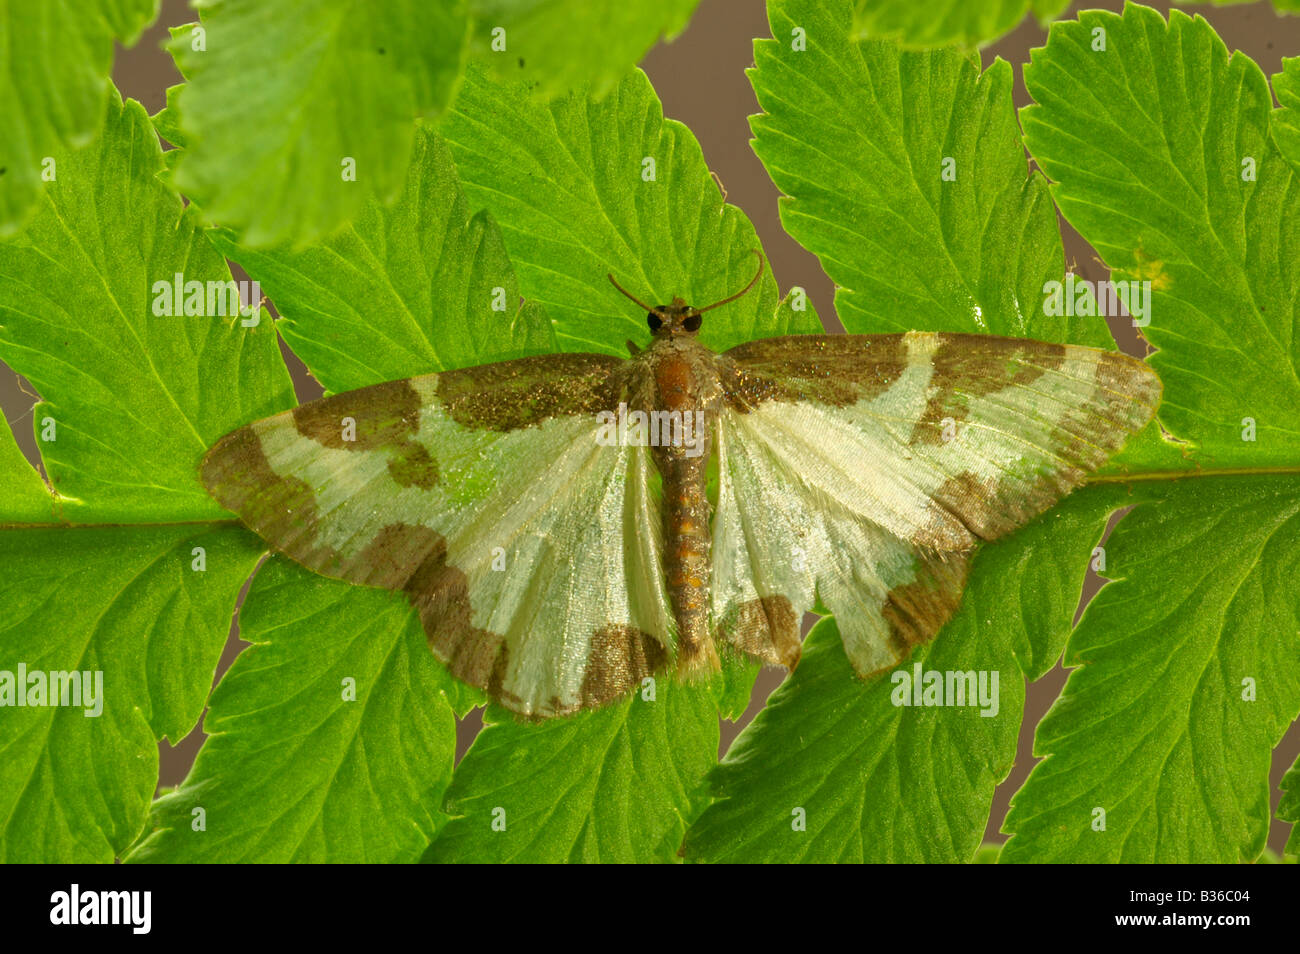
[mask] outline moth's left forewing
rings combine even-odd
[[[433,650],[457,677],[487,690],[497,701],[526,716],[556,715],[609,703],[663,665],[670,653],[656,535],[643,535],[643,526],[659,527],[658,503],[648,489],[650,464],[643,449],[601,444],[597,413],[618,406],[622,361],[603,355],[564,354],[526,358],[344,392],[241,428],[212,447],[201,472],[211,493],[277,549],[315,571],[352,582],[404,591],[418,611]]]
[[[836,614],[851,660],[862,675],[890,666],[913,645],[930,639],[958,607],[970,549],[1028,521],[1070,491],[1150,419],[1159,400],[1160,381],[1141,361],[1094,349],[988,336],[911,333],[879,336],[802,336],[753,342],[719,356],[728,397],[719,422],[720,500],[715,522],[715,612],[722,640],[740,648],[756,643],[751,607],[787,603],[797,613],[811,606],[814,595]],[[774,613],[760,617],[757,642],[777,639]]]

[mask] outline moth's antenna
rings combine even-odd
[[[740,291],[730,296],[703,308],[696,309],[697,313],[702,313],[712,309],[731,302],[741,297],[751,290],[759,280],[764,270],[764,260],[762,254],[756,249],[752,249],[753,253],[757,256],[759,263],[758,269],[753,279]]]
[[[619,284],[611,273],[607,273],[608,279],[619,292],[638,305],[648,313],[654,311],[654,309],[644,304],[621,286]]]

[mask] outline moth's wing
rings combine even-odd
[[[432,649],[455,674],[521,714],[550,716],[609,702],[666,662],[670,649],[669,604],[660,569],[659,502],[652,489],[652,464],[645,450],[598,442],[598,412],[618,406],[623,361],[609,356],[568,354],[540,356],[393,382],[334,395],[240,428],[214,445],[204,460],[201,477],[214,497],[280,551],[314,571],[350,582],[405,591],[418,610]]]
[[[1113,351],[990,336],[910,332],[904,335],[796,336],[751,342],[720,355],[725,400],[718,424],[719,502],[714,521],[714,614],[721,640],[768,661],[789,663],[798,657],[798,618],[818,600],[835,614],[849,657],[862,676],[890,667],[913,645],[930,640],[959,606],[969,554],[978,541],[995,539],[1035,517],[1081,482],[1153,416],[1161,392],[1159,378],[1143,363]]]

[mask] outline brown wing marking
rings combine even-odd
[[[388,456],[388,469],[396,483],[403,487],[416,486],[427,490],[437,484],[439,477],[437,465],[426,448],[413,439],[419,428],[421,402],[419,395],[408,380],[398,380],[329,396],[297,407],[290,412],[298,433],[326,447],[361,452],[385,452]]]
[[[779,594],[747,601],[734,609],[729,619],[723,620],[716,628],[716,641],[760,662],[793,669],[801,655],[800,617],[787,597]]]
[[[581,708],[589,708],[603,705],[621,696],[630,689],[640,684],[643,679],[664,668],[668,661],[668,652],[662,644],[649,634],[627,625],[610,625],[598,630],[594,635],[581,689]]]
[[[969,569],[969,561],[966,553],[935,553],[917,555],[917,577],[911,582],[894,587],[888,594],[881,613],[889,627],[891,642],[902,649],[900,658],[916,646],[929,643],[959,608]]]
[[[485,430],[504,431],[535,425],[553,417],[616,410],[621,396],[622,378],[616,372],[628,364],[625,360],[611,356],[583,353],[560,353],[530,357],[446,372],[438,376],[438,398],[449,416],[466,427]]]
[[[221,438],[207,453],[201,465],[201,479],[213,497],[225,508],[237,514],[248,527],[298,562],[321,573],[338,564],[339,554],[316,540],[317,513],[316,494],[306,482],[296,477],[276,473],[267,460],[260,439],[249,424]]]
[[[958,334],[937,335],[938,342],[931,358],[934,370],[934,381],[941,384],[930,398],[912,433],[911,445],[937,445],[942,443],[945,421],[960,424],[968,419],[971,399],[989,395],[1008,386],[1028,386],[1051,370],[1059,369],[1065,361],[1066,347],[1060,344],[1011,339],[991,339],[1010,342],[1008,347],[992,349],[988,346],[989,336]]]
[[[884,392],[894,383],[907,367],[908,355],[901,335],[794,335],[751,341],[723,352],[719,366],[723,376],[724,396],[732,408],[743,413],[767,401],[813,400],[830,406],[842,407]]]

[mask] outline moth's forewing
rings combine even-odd
[[[222,439],[206,456],[201,475],[212,495],[280,551],[313,570],[351,582],[405,591],[419,612],[433,649],[457,677],[488,690],[498,701],[525,715],[555,715],[601,704],[617,697],[665,662],[671,637],[659,566],[659,538],[644,531],[654,505],[647,486],[650,465],[644,448],[606,446],[596,441],[597,412],[618,406],[621,360],[608,356],[564,354],[528,358],[384,384],[339,394],[246,426]]]
[[[915,333],[875,336],[796,336],[751,342],[719,356],[727,398],[718,426],[720,487],[714,534],[713,604],[721,639],[738,646],[763,646],[776,657],[793,620],[818,597],[835,615],[849,656],[859,674],[869,675],[895,664],[912,645],[931,639],[959,606],[968,555],[978,541],[995,539],[1030,520],[1078,485],[1154,415],[1161,382],[1144,363],[1115,352],[992,336]],[[755,613],[752,607],[773,605],[795,612]]]

